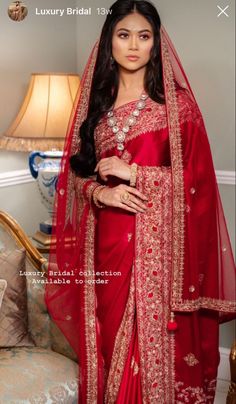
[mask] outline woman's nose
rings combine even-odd
[[[135,35],[132,35],[130,38],[130,49],[135,50],[138,48],[138,44],[137,39]]]

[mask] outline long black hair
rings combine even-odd
[[[95,148],[94,141],[94,131],[101,117],[111,108],[115,101],[118,93],[119,75],[117,63],[111,63],[112,47],[112,37],[116,24],[126,16],[130,14],[134,11],[144,16],[152,26],[154,38],[154,44],[151,51],[150,58],[146,69],[144,83],[144,88],[151,99],[159,103],[164,103],[164,93],[163,86],[162,67],[160,49],[160,29],[161,23],[159,15],[155,7],[149,1],[143,0],[117,0],[111,7],[103,27],[100,40],[97,59],[92,82],[87,117],[80,127],[78,135],[81,139],[80,150],[77,154],[71,156],[70,161],[71,169],[78,175],[82,177],[87,177],[93,175],[96,164]]]

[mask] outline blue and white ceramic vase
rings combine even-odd
[[[60,169],[60,165],[61,159],[63,152],[59,151],[47,151],[45,152],[35,151],[30,154],[29,159],[29,165],[32,176],[37,180],[42,202],[48,210],[50,216],[52,219],[54,200],[58,175]]]

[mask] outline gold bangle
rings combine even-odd
[[[136,163],[132,163],[131,165],[130,174],[130,185],[131,187],[135,187],[136,186],[137,172],[137,167],[138,167]]]
[[[92,197],[93,195],[93,200],[95,205],[99,208],[105,208],[105,205],[103,204],[98,201],[98,195],[102,190],[103,189],[107,187],[105,185],[101,185],[101,186],[96,187],[94,191]]]

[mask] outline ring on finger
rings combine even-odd
[[[122,202],[126,202],[129,201],[130,197],[130,194],[126,191],[120,195],[120,198]]]

